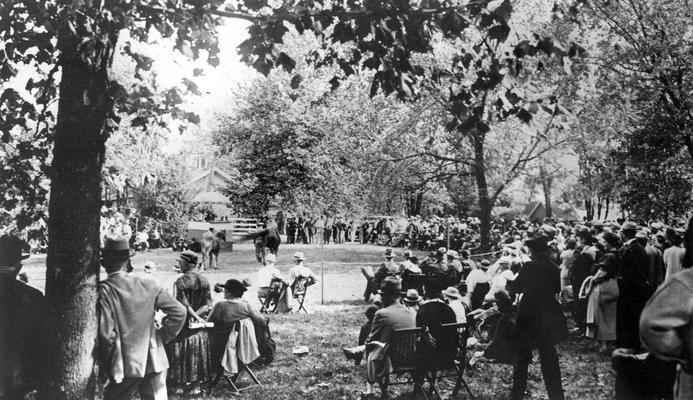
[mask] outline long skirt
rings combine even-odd
[[[189,330],[186,328],[177,338],[166,346],[167,353],[169,361],[168,381],[171,386],[201,381],[204,382],[209,380],[212,373],[210,348],[207,331],[202,329],[198,330]]]
[[[586,336],[599,340],[608,341],[616,340],[616,314],[617,302],[619,295],[618,285],[616,279],[609,279],[594,287],[588,301],[588,316],[587,320],[588,324],[587,329]]]

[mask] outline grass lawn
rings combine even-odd
[[[365,377],[365,363],[355,368],[352,361],[347,362],[340,348],[353,345],[357,342],[358,327],[362,323],[364,304],[359,302],[346,302],[331,305],[329,309],[314,312],[309,315],[299,314],[273,316],[270,325],[277,347],[277,355],[273,364],[256,372],[263,386],[243,391],[242,398],[249,399],[358,399],[364,387]],[[568,399],[613,399],[613,375],[608,357],[597,354],[594,344],[572,340],[560,346],[559,351],[564,389]],[[477,399],[507,399],[511,381],[512,367],[505,365],[487,364],[478,364],[466,372],[466,379]],[[528,388],[533,399],[547,398],[542,379],[537,356],[535,362],[530,368]],[[230,387],[221,382],[211,393],[202,398],[219,400],[229,398]],[[412,399],[411,386],[396,386],[390,388],[389,393],[393,399]],[[309,346],[310,354],[303,357],[293,356],[291,348],[299,345]],[[444,399],[450,396],[454,382],[445,382],[442,386]],[[172,397],[172,399],[188,399],[189,397]]]
[[[277,355],[273,365],[256,371],[264,388],[253,388],[243,392],[242,399],[357,399],[364,388],[365,376],[365,365],[355,366],[344,358],[341,348],[356,344],[365,306],[361,298],[365,282],[359,270],[362,265],[376,266],[382,261],[383,247],[355,244],[324,246],[325,278],[320,277],[321,247],[309,245],[281,245],[279,252],[279,268],[287,273],[291,265],[291,255],[296,251],[303,251],[311,268],[316,272],[320,281],[309,289],[306,302],[310,314],[271,315],[270,327],[277,346]],[[564,388],[568,399],[612,399],[614,377],[608,356],[598,355],[595,344],[572,340],[560,346],[559,350]],[[478,364],[466,372],[466,379],[478,399],[507,399],[511,380],[512,368],[506,365],[490,364]],[[232,277],[237,278],[253,277],[260,265],[255,261],[253,248],[249,243],[235,245],[234,251],[224,251],[220,256],[220,270],[204,272],[212,284]],[[163,249],[138,254],[132,261],[136,270],[141,270],[146,261],[154,261],[158,270],[153,274],[165,288],[171,288],[177,274],[171,270],[178,253]],[[23,265],[31,284],[42,290],[45,283],[45,256],[37,255],[26,260]],[[533,399],[547,398],[542,379],[537,356],[530,370],[528,388]],[[231,392],[226,384],[220,383],[205,399],[229,399]],[[398,399],[411,399],[411,387],[396,386],[390,388],[391,397]],[[309,346],[310,354],[300,358],[292,354],[291,348],[299,345]],[[258,305],[254,290],[249,290],[245,296],[251,304]],[[449,396],[453,384],[442,384],[443,396]],[[325,305],[320,304],[323,285]],[[171,396],[176,400],[193,398]],[[220,295],[213,293],[214,300],[218,300]]]

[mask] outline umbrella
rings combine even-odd
[[[229,199],[221,193],[211,191],[213,192],[204,192],[197,195],[193,198],[193,202],[208,203],[229,203]]]

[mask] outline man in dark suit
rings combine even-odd
[[[385,376],[391,372],[391,365],[386,352],[386,345],[394,331],[400,329],[414,328],[416,315],[414,311],[403,305],[400,301],[402,290],[401,280],[396,277],[388,277],[384,279],[379,293],[382,299],[383,308],[376,312],[374,316],[370,333],[366,341],[367,355],[367,381],[366,396],[373,396],[375,382],[380,378]],[[364,350],[364,345],[349,349],[345,347],[344,351],[348,358],[357,358],[359,352]]]
[[[510,396],[510,400],[519,400],[523,399],[528,377],[528,367],[532,360],[532,351],[538,348],[542,373],[549,400],[564,400],[558,355],[555,348],[556,344],[566,339],[568,335],[565,318],[556,296],[560,291],[560,274],[558,266],[551,261],[549,254],[549,238],[542,230],[525,242],[530,251],[531,261],[525,263],[515,280],[507,282],[510,290],[517,294],[522,294],[517,313],[517,333],[518,343],[514,355],[513,382]]]
[[[649,279],[649,259],[645,250],[641,243],[636,239],[637,225],[631,221],[625,221],[621,228],[624,244],[620,251],[619,257],[620,261],[617,276],[619,288],[619,297],[617,305],[616,347],[635,349],[640,349],[641,345],[639,335],[639,323],[640,315],[648,299],[654,291],[654,286]]]
[[[144,279],[123,271],[131,258],[127,238],[107,238],[101,253],[103,266],[108,274],[107,278],[99,283],[97,308],[99,317],[98,345],[99,351],[99,361],[101,369],[110,380],[104,391],[104,400],[130,400],[138,390],[141,400],[167,400],[166,379],[166,371],[169,366],[164,344],[174,339],[183,327],[187,315],[186,308],[161,287],[155,279]],[[155,318],[158,309],[167,314],[161,323],[161,328],[157,329]]]
[[[45,328],[41,323],[40,314],[44,307],[44,299],[42,293],[38,290],[17,279],[17,275],[20,271],[22,266],[22,260],[30,256],[22,251],[25,243],[16,236],[4,235],[0,239],[0,399],[24,399],[24,394],[36,388],[39,376],[37,372],[41,364],[41,329]]]

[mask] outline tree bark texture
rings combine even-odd
[[[49,207],[46,294],[48,307],[45,317],[46,333],[45,337],[46,355],[44,377],[38,396],[42,400],[80,400],[94,397],[94,357],[98,325],[96,309],[100,246],[101,173],[105,150],[104,124],[109,103],[107,96],[107,61],[112,53],[112,46],[97,50],[95,59],[102,64],[102,69],[86,63],[80,55],[79,39],[63,34],[58,43],[62,55],[61,62],[62,72],[51,176],[51,186]]]
[[[490,197],[485,174],[484,139],[484,134],[476,133],[472,135],[475,158],[474,172],[477,188],[479,205],[481,213],[480,218],[480,230],[481,242],[480,251],[485,252],[490,251],[490,234],[493,203]]]
[[[592,201],[590,198],[585,198],[584,203],[585,203],[586,215],[586,219],[590,221],[593,220],[594,214],[594,209]]]
[[[548,174],[545,168],[542,165],[540,168],[540,173],[545,204],[546,214],[546,218],[552,218],[552,205],[551,198],[552,182],[553,178]]]

